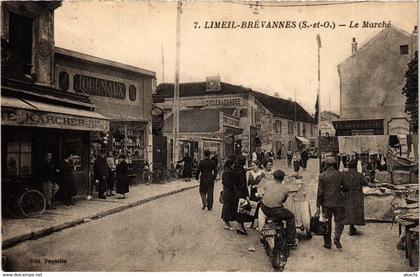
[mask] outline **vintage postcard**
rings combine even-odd
[[[418,1],[91,1],[1,1],[1,144],[2,264],[3,276],[41,276],[50,272],[394,272],[416,277],[419,267],[418,95]],[[34,275],[20,275],[15,272],[28,272]]]

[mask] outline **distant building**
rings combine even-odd
[[[325,111],[321,113],[321,118],[319,130],[321,130],[321,136],[335,136],[336,132],[332,122],[340,119],[340,116],[332,112],[326,111]]]
[[[180,157],[187,153],[198,153],[198,157],[202,158],[202,153],[206,148],[223,156],[238,154],[245,150],[249,153],[259,148],[275,152],[283,148],[285,153],[288,147],[292,147],[295,135],[299,137],[306,144],[310,145],[309,139],[314,132],[313,119],[300,105],[291,101],[267,95],[242,86],[234,85],[208,78],[208,82],[190,83],[180,84],[180,128],[179,132],[180,148]],[[154,96],[154,103],[165,111],[165,121],[164,134],[172,139],[172,126],[173,84],[160,84]],[[295,122],[295,107],[296,109],[296,125]],[[276,132],[279,127],[282,131]]]
[[[407,66],[417,50],[417,26],[411,34],[392,26],[381,31],[358,50],[355,37],[351,45],[352,55],[337,67],[340,79],[340,120],[333,123],[338,135],[368,135],[373,134],[378,135],[409,134],[409,117],[405,112],[405,98],[402,94],[402,89],[405,83],[404,74],[407,70]]]

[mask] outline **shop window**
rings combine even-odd
[[[7,143],[7,175],[11,176],[30,175],[32,171],[32,164],[31,159],[32,155],[31,138],[30,132],[21,132],[13,134],[8,140]]]
[[[400,55],[404,55],[409,54],[409,46],[407,45],[400,45]]]
[[[64,140],[63,147],[64,151],[71,151],[74,156],[73,161],[73,166],[75,171],[83,171],[85,167],[84,168],[85,161],[83,153],[83,144],[81,139],[77,138],[73,138],[69,139],[68,138]],[[63,154],[66,155],[66,153]]]

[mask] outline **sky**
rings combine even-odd
[[[389,22],[393,25],[410,33],[417,24],[417,2],[374,2],[342,3],[333,5],[309,6],[281,6],[274,2],[260,1],[262,8],[258,7],[258,14],[253,13],[255,8],[241,2],[183,2],[181,20],[180,82],[204,82],[207,76],[220,75],[221,81],[252,88],[258,91],[272,95],[277,92],[280,97],[294,99],[310,112],[314,114],[318,83],[317,78],[318,55],[317,34],[321,37],[321,109],[339,113],[339,103],[340,87],[337,65],[351,55],[351,41],[355,36],[359,48],[383,29],[380,28],[349,28],[350,21],[357,22]],[[158,84],[163,82],[174,82],[175,76],[176,30],[176,2],[170,1],[65,1],[62,6],[55,11],[55,40],[56,46],[146,69],[156,72]],[[280,21],[306,21],[310,24],[327,21],[336,25],[345,23],[346,27],[326,28],[261,28],[211,29],[205,28],[205,22],[218,21],[235,21],[235,25],[247,21],[257,22]],[[194,28],[197,21],[200,28]]]

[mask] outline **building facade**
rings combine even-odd
[[[107,132],[109,128],[109,122],[107,118],[96,112],[93,104],[88,96],[78,93],[63,91],[54,87],[54,10],[60,6],[61,2],[47,2],[12,1],[1,3],[2,23],[1,31],[2,57],[1,109],[2,117],[1,125],[2,131],[2,186],[4,199],[19,187],[19,183],[28,183],[32,188],[40,189],[41,182],[39,174],[41,170],[40,166],[47,153],[52,153],[55,162],[60,163],[68,154],[72,154],[76,157],[73,162],[75,182],[78,195],[85,195],[90,193],[90,158],[89,153],[91,132]]]
[[[338,135],[388,135],[409,134],[409,116],[405,112],[405,98],[402,94],[402,89],[405,83],[404,75],[407,69],[407,65],[413,57],[414,53],[417,49],[417,27],[411,34],[392,26],[381,31],[358,50],[355,38],[352,43],[352,55],[337,67],[340,79],[340,120],[333,123]]]
[[[95,106],[98,113],[110,119],[110,129],[107,149],[116,153],[123,153],[127,155],[131,165],[131,175],[137,175],[133,181],[138,181],[144,161],[153,163],[152,149],[153,145],[152,126],[152,93],[155,77],[155,72],[103,59],[61,48],[55,48],[55,85],[63,91],[88,95]]]
[[[316,137],[313,119],[299,104],[290,101],[260,93],[244,87],[230,84],[219,81],[220,85],[216,85],[217,89],[209,89],[209,84],[204,82],[200,83],[188,83],[180,84],[180,139],[185,140],[188,145],[195,145],[200,159],[204,149],[217,150],[222,157],[232,154],[238,154],[245,150],[249,153],[261,149],[277,153],[283,146],[285,155],[289,146],[292,150],[295,140],[297,145],[296,137],[300,137],[305,145],[309,145],[311,140]],[[155,104],[164,110],[169,121],[165,121],[165,135],[172,138],[172,121],[173,93],[173,84],[159,84],[154,99]],[[213,140],[212,144],[199,143],[193,142],[202,140],[197,135],[191,135],[197,130],[209,140]],[[283,125],[282,132],[277,132],[279,121]],[[289,121],[293,125],[289,135],[288,128]],[[296,111],[296,118],[292,115],[289,110]],[[184,125],[189,126],[187,131]]]

